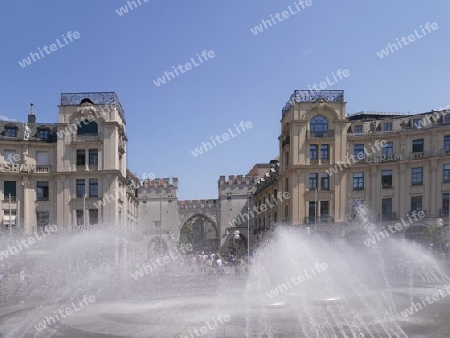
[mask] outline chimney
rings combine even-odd
[[[36,117],[33,113],[33,103],[31,103],[30,106],[30,112],[28,116],[28,123],[30,123],[35,124],[36,122]]]

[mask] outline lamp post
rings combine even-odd
[[[11,198],[11,194],[9,194],[9,229],[10,241],[12,238],[12,217]]]
[[[248,232],[247,245],[247,264],[249,264],[250,260],[250,215],[250,200],[251,196],[249,194],[247,202],[247,228]]]
[[[160,210],[159,214],[160,228],[160,242],[159,255],[162,256],[162,194],[160,194]]]
[[[235,242],[236,259],[237,262],[238,259],[238,241],[240,238],[240,232],[239,230],[235,230],[233,234],[233,238]]]

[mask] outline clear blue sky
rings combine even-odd
[[[249,30],[274,15],[295,7],[294,0],[265,1],[261,0],[217,0],[165,1],[151,0],[119,17],[115,10],[128,3],[122,0],[50,0],[16,0],[2,2],[0,17],[1,54],[0,73],[2,84],[0,114],[25,122],[29,103],[34,103],[38,122],[56,122],[60,92],[116,91],[126,112],[128,141],[128,167],[137,174],[153,173],[158,177],[178,177],[180,181],[179,198],[184,199],[217,198],[217,181],[220,175],[245,174],[256,163],[267,162],[278,155],[278,136],[282,108],[294,89],[305,89],[341,69],[348,69],[351,75],[326,89],[344,89],[348,114],[363,110],[421,112],[450,105],[449,58],[450,32],[448,18],[450,3],[445,1],[391,0],[366,1],[356,0],[338,1],[312,0],[312,5],[256,35]],[[213,136],[224,133],[240,121],[251,121],[254,127],[196,158],[190,152]],[[153,82],[175,66],[188,62],[204,50],[213,50],[216,57],[157,88]],[[428,22],[436,22],[440,28],[380,60],[376,53],[403,36],[407,36]],[[78,31],[81,37],[24,68],[18,62],[45,45],[49,46],[69,31]]]

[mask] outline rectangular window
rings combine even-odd
[[[49,138],[49,131],[47,130],[39,130],[38,133],[38,137],[43,140],[48,140]]]
[[[329,159],[329,146],[328,144],[325,144],[321,145],[321,151],[320,158],[323,159]]]
[[[89,165],[98,165],[98,149],[90,149],[89,152]]]
[[[317,160],[318,158],[318,145],[314,144],[311,144],[310,147],[310,160]]]
[[[392,131],[392,122],[386,122],[384,123],[383,124],[383,131]]]
[[[381,172],[382,188],[384,189],[388,188],[392,188],[393,178],[393,171],[391,170],[382,170]]]
[[[450,164],[444,164],[443,167],[443,182],[445,183],[449,183],[450,181]]]
[[[47,181],[38,181],[37,184],[37,200],[48,200],[49,198],[49,182]]]
[[[15,161],[20,158],[20,155],[17,154],[15,150],[5,150],[4,153],[4,161],[5,163],[9,163],[13,164],[18,162],[19,161]]]
[[[450,135],[446,135],[445,137],[444,135],[444,149],[446,150],[450,150]]]
[[[386,142],[384,146],[382,148],[382,155],[384,156],[393,155],[393,142]]]
[[[274,212],[273,219],[274,219],[274,223],[278,222],[277,221],[277,212]]]
[[[443,213],[444,213],[448,214],[449,210],[450,194],[450,193],[443,193],[442,196],[442,209]]]
[[[326,173],[322,173],[321,176],[321,190],[329,190],[330,188],[330,178],[328,174]]]
[[[411,199],[411,212],[414,211],[418,211],[422,210],[422,196],[412,196]]]
[[[320,204],[320,215],[323,216],[328,216],[329,214],[329,201],[321,201]]]
[[[309,201],[309,215],[310,219],[312,216],[312,218],[316,216],[316,206],[315,201]]]
[[[89,209],[89,225],[97,225],[98,223],[98,209]]]
[[[13,127],[5,127],[5,136],[8,137],[17,137],[17,128]]]
[[[98,197],[98,179],[89,179],[89,197]]]
[[[4,181],[4,199],[7,200],[9,199],[9,195],[11,194],[11,197],[14,201],[16,198],[16,181]]]
[[[77,165],[85,165],[86,163],[86,154],[84,149],[77,149]]]
[[[76,182],[76,196],[79,197],[84,197],[85,195],[85,180],[83,179],[78,179]]]
[[[316,173],[310,173],[309,176],[309,190],[316,190],[317,188],[318,174]]]
[[[422,185],[423,183],[423,168],[421,167],[419,168],[412,168],[412,172],[411,183],[413,185]]]
[[[355,125],[354,128],[354,132],[355,134],[359,134],[363,132],[363,130],[362,125]]]
[[[419,128],[419,129],[421,128],[423,124],[422,125],[422,120],[420,119],[413,119],[413,127],[415,128]]]
[[[450,123],[450,114],[446,114],[444,118],[444,123]]]
[[[412,152],[415,153],[420,152],[424,152],[424,139],[417,139],[412,141]]]
[[[392,198],[383,198],[382,201],[382,221],[389,221],[395,219],[395,215],[392,211]]]
[[[363,190],[364,188],[364,173],[353,173],[353,190]]]
[[[363,153],[364,155],[364,144],[355,144],[354,147],[354,156],[357,158],[359,153]]]
[[[76,220],[77,226],[81,226],[84,225],[84,211],[82,210],[76,210]]]
[[[37,151],[36,153],[36,157],[37,165],[49,165],[49,152],[41,151]]]
[[[50,221],[49,220],[49,211],[36,211],[37,229],[42,230],[43,230],[44,227],[49,225]]]

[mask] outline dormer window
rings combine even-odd
[[[38,130],[38,135],[37,135],[39,139],[43,140],[47,140],[49,139],[49,135],[50,133],[48,128],[41,128],[39,129]]]
[[[357,134],[361,134],[363,131],[362,125],[355,125],[354,128],[354,133]]]
[[[18,128],[16,126],[12,125],[8,125],[4,127],[6,128],[5,129],[4,133],[6,137],[17,137],[17,132]]]
[[[392,122],[386,122],[384,123],[383,124],[383,131],[392,131]]]
[[[446,114],[444,118],[444,123],[450,123],[450,114]]]

